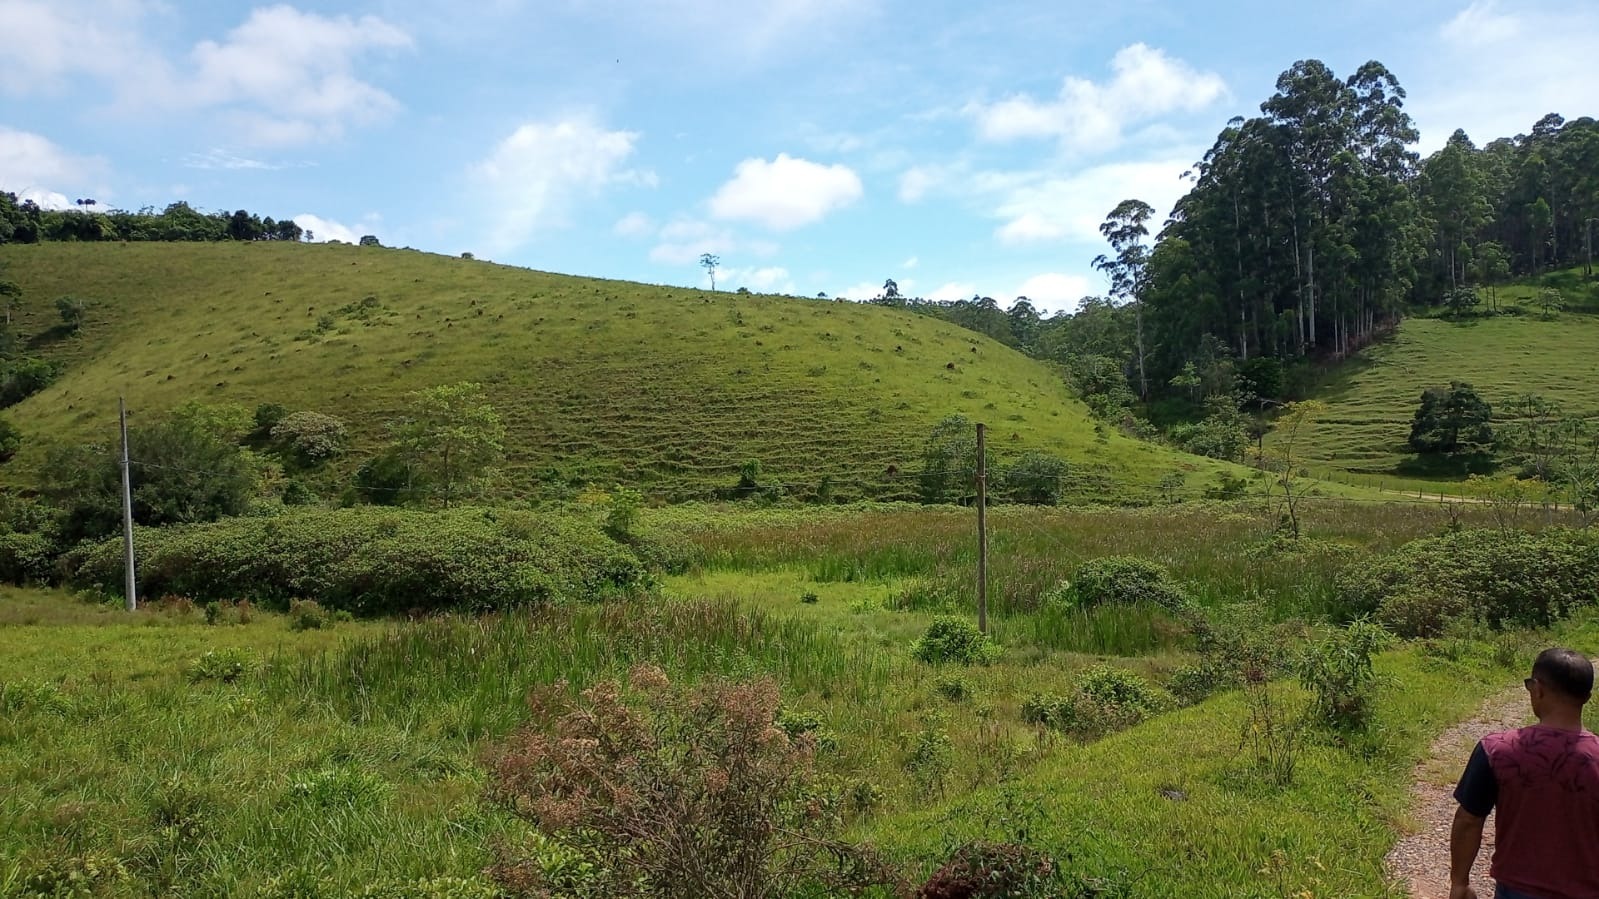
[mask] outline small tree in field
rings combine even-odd
[[[1450,290],[1445,294],[1444,303],[1454,317],[1459,317],[1468,314],[1480,304],[1481,298],[1477,288],[1469,286],[1461,285]]]
[[[1562,294],[1557,288],[1545,288],[1538,291],[1537,302],[1540,308],[1542,318],[1547,319],[1554,317],[1564,308],[1564,299]]]
[[[712,291],[716,291],[716,284],[715,280],[716,272],[720,264],[719,256],[709,253],[703,253],[699,260],[700,266],[706,270],[709,276]]]
[[[77,297],[63,296],[54,301],[57,311],[64,325],[71,331],[75,333],[81,329],[91,303],[87,300]]]
[[[1429,388],[1424,393],[1414,418],[1408,443],[1419,453],[1482,453],[1492,449],[1495,437],[1491,426],[1492,408],[1468,383],[1455,381],[1447,388]]]
[[[397,448],[410,464],[419,469],[434,486],[446,507],[461,493],[483,478],[501,456],[505,429],[495,409],[484,399],[481,386],[471,381],[425,389],[412,394],[412,417],[391,424]]]
[[[1273,432],[1277,437],[1264,447],[1263,463],[1278,474],[1268,491],[1268,496],[1280,496],[1285,520],[1294,539],[1300,536],[1300,507],[1307,489],[1306,478],[1300,476],[1299,469],[1303,462],[1303,442],[1315,420],[1326,412],[1326,405],[1317,401],[1302,401],[1286,405],[1277,419]]]

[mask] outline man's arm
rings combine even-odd
[[[1450,899],[1479,899],[1470,885],[1471,870],[1480,848],[1486,817],[1473,814],[1462,807],[1457,807],[1451,830]]]
[[[1471,870],[1480,849],[1485,820],[1497,802],[1497,782],[1484,746],[1480,741],[1473,751],[1454,793],[1454,797],[1459,804],[1452,824],[1450,846],[1450,899],[1479,899],[1470,885]]]

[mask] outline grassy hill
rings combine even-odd
[[[1415,489],[1416,485],[1460,477],[1464,472],[1423,462],[1406,444],[1413,417],[1424,389],[1458,380],[1471,383],[1493,407],[1499,424],[1515,398],[1532,392],[1562,406],[1567,413],[1590,419],[1599,418],[1599,379],[1594,376],[1599,353],[1599,316],[1572,310],[1589,308],[1578,289],[1566,290],[1568,310],[1545,320],[1533,305],[1534,288],[1520,286],[1499,289],[1500,306],[1520,307],[1520,314],[1464,318],[1413,318],[1403,321],[1393,336],[1376,344],[1340,367],[1315,395],[1329,405],[1329,414],[1312,429],[1305,447],[1313,468],[1356,483]]]
[[[408,391],[463,380],[480,380],[508,425],[506,487],[523,493],[541,482],[637,483],[661,498],[700,496],[735,483],[741,463],[759,459],[767,479],[806,495],[827,477],[837,498],[909,496],[921,447],[934,423],[954,412],[988,423],[1001,460],[1031,448],[1052,452],[1072,462],[1072,491],[1083,497],[1151,498],[1162,475],[1186,469],[1190,488],[1210,482],[1223,466],[1122,437],[1097,426],[1050,368],[977,334],[903,311],[845,303],[720,293],[557,275],[403,250],[320,244],[53,244],[0,247],[0,260],[24,291],[19,325],[36,352],[66,364],[59,382],[8,412],[29,441],[13,469],[28,472],[50,442],[112,440],[118,392],[126,395],[133,416],[151,418],[188,400],[253,406],[265,402],[334,414],[349,421],[357,443],[340,476],[383,443],[386,422],[403,415]],[[64,334],[53,304],[63,294],[93,302],[81,334]]]

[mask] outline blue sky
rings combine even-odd
[[[127,209],[173,202],[293,217],[321,239],[377,234],[384,243],[558,271],[670,284],[706,284],[695,260],[706,251],[722,257],[719,287],[867,298],[892,276],[906,293],[943,298],[1026,295],[1053,311],[1105,287],[1089,262],[1102,249],[1094,226],[1119,199],[1139,196],[1164,214],[1183,189],[1182,177],[1230,116],[1253,114],[1280,72],[1300,58],[1323,58],[1342,76],[1372,57],[1389,65],[1407,89],[1427,151],[1461,126],[1480,142],[1525,131],[1545,112],[1599,116],[1599,83],[1590,64],[1599,39],[1599,3],[1447,0],[1201,3],[1161,0],[954,3],[941,0],[525,0],[250,3],[143,0],[0,0],[7,59],[0,67],[0,186],[57,205],[82,196]]]

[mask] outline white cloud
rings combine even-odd
[[[1004,221],[995,236],[1004,243],[1015,244],[1045,241],[1100,242],[1098,228],[1108,212],[1124,199],[1139,198],[1152,205],[1158,218],[1151,223],[1151,232],[1158,230],[1167,214],[1190,186],[1180,177],[1191,165],[1183,159],[1110,164],[1088,168],[1066,176],[1043,172],[979,173],[973,177],[973,194],[993,204],[992,215]]]
[[[246,141],[259,144],[293,144],[340,136],[347,126],[369,124],[387,118],[399,109],[398,100],[356,76],[356,62],[371,51],[392,51],[410,48],[413,40],[404,30],[375,16],[327,17],[279,5],[255,9],[244,23],[232,30],[222,42],[203,40],[191,52],[195,72],[182,91],[189,102],[205,108],[218,107],[242,130]]]
[[[6,63],[0,67],[0,90],[18,94],[56,90],[68,76],[80,72],[107,78],[126,78],[134,68],[148,74],[161,63],[149,57],[137,36],[150,5],[140,0],[5,0],[0,3],[0,35],[5,35]]]
[[[1140,42],[1121,49],[1112,60],[1113,78],[1104,84],[1073,76],[1066,78],[1056,99],[1042,101],[1021,93],[991,104],[971,103],[964,111],[975,120],[980,137],[992,141],[1047,137],[1057,138],[1064,146],[1080,149],[1105,149],[1118,145],[1127,127],[1170,113],[1200,110],[1226,95],[1226,85],[1218,74],[1200,71]]]
[[[944,170],[934,166],[916,166],[904,172],[899,179],[898,196],[902,202],[909,204],[918,202],[934,189],[945,181]]]
[[[926,294],[926,298],[937,301],[952,301],[968,299],[980,294],[975,283],[965,282],[949,282]]]
[[[1074,310],[1079,300],[1093,292],[1087,278],[1077,275],[1050,272],[1033,276],[1022,283],[1016,290],[1014,296],[1028,298],[1036,308],[1054,310]]]
[[[1455,128],[1463,128],[1480,144],[1526,132],[1546,113],[1557,112],[1570,117],[1590,115],[1599,104],[1599,79],[1592,74],[1592,48],[1599,43],[1599,8],[1586,4],[1517,3],[1511,12],[1502,11],[1497,3],[1480,1],[1471,3],[1438,30],[1438,37],[1419,67],[1420,75],[1407,80],[1412,100],[1409,108],[1422,134],[1421,149],[1426,153],[1441,147]]]
[[[170,15],[171,9],[157,0],[0,0],[0,34],[7,35],[8,64],[0,69],[0,89],[17,94],[56,90],[70,75],[83,74],[108,82],[105,94],[121,96],[123,111],[148,117],[152,112],[206,112],[233,141],[254,146],[298,144],[339,137],[348,128],[385,120],[401,107],[394,97],[360,77],[357,68],[370,54],[406,50],[414,45],[408,32],[376,16],[324,16],[281,4],[256,8],[223,38],[198,41],[181,65],[165,57],[145,36],[152,14]]]
[[[1479,47],[1514,39],[1522,33],[1522,23],[1515,17],[1501,13],[1495,0],[1478,0],[1463,10],[1442,27],[1442,38],[1453,44],[1474,47]]]
[[[646,213],[635,211],[626,215],[615,223],[612,230],[616,235],[624,237],[641,237],[654,233],[655,226],[653,221]]]
[[[843,165],[828,166],[780,153],[774,160],[748,159],[738,164],[733,178],[722,186],[708,202],[712,215],[719,219],[753,221],[773,230],[789,230],[819,221],[832,211],[847,206],[860,198],[863,192],[862,183],[854,171]]]
[[[586,13],[606,27],[626,26],[647,36],[653,45],[669,48],[674,55],[690,54],[707,59],[711,66],[724,65],[731,59],[764,65],[776,59],[813,52],[816,45],[832,36],[841,22],[870,15],[879,4],[878,0],[745,0],[734,15],[725,0],[568,0],[568,4]]]
[[[84,190],[104,201],[110,191],[103,185],[89,183],[103,173],[104,162],[96,158],[83,158],[72,155],[41,135],[0,126],[0,189],[16,192],[20,199],[31,199],[43,208],[66,208],[74,205],[59,190],[64,188],[84,197]]]
[[[716,227],[703,222],[691,220],[678,220],[663,227],[658,235],[659,243],[651,250],[649,257],[652,261],[664,264],[677,265],[695,262],[704,254],[722,255],[731,251],[736,245],[736,240],[729,230]]]
[[[905,270],[911,270],[916,268],[919,264],[919,257],[913,256],[901,262],[901,268]]]
[[[876,281],[862,282],[843,289],[832,295],[836,298],[852,300],[862,302],[876,298],[883,293],[883,283]],[[907,289],[902,286],[902,293]]]
[[[653,185],[656,177],[650,172],[625,168],[624,163],[633,154],[639,135],[633,132],[606,130],[585,118],[555,122],[523,124],[497,145],[485,159],[471,167],[470,174],[481,189],[482,203],[494,226],[487,242],[491,252],[502,252],[526,243],[537,230],[564,225],[571,206],[576,200],[614,185]]]
[[[650,260],[661,264],[676,265],[696,263],[705,252],[720,256],[747,255],[763,258],[775,255],[779,247],[770,241],[742,239],[728,229],[695,219],[678,219],[663,226],[657,234],[658,242],[649,253]]]
[[[787,268],[775,266],[770,267],[730,268],[718,270],[717,283],[720,288],[735,290],[740,287],[744,287],[756,293],[767,293],[793,295],[798,291],[794,281]]]
[[[74,208],[75,204],[64,195],[58,192],[37,188],[28,188],[20,191],[17,195],[20,202],[31,202],[43,209],[54,210],[61,210]]]
[[[316,242],[325,242],[335,240],[353,244],[358,242],[360,237],[371,234],[381,237],[379,217],[370,214],[362,218],[357,224],[350,226],[307,213],[293,216],[293,221],[303,229],[313,235]]]
[[[183,167],[204,170],[239,171],[246,170],[275,171],[293,168],[302,168],[314,166],[312,162],[279,162],[263,160],[242,156],[220,148],[214,148],[202,153],[192,153],[185,156],[182,163]]]
[[[1013,245],[1060,240],[1069,232],[1066,224],[1057,219],[1051,219],[1036,211],[1027,211],[1013,218],[996,232],[996,236],[1002,243]]]

